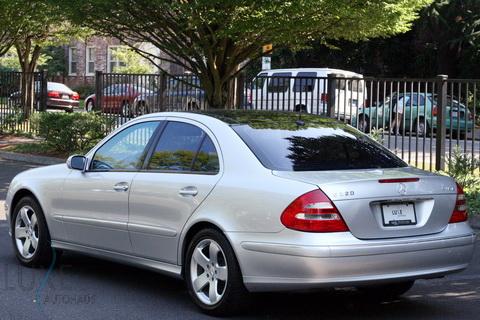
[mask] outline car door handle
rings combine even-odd
[[[185,187],[181,189],[180,188],[179,194],[182,196],[196,196],[198,193],[198,191],[196,187],[192,186],[187,186],[189,187]]]
[[[128,191],[129,187],[128,183],[124,182],[120,182],[120,183],[115,184],[113,188],[115,191],[120,192],[124,192]]]

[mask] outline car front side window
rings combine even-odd
[[[98,149],[95,154],[92,161],[91,167],[91,171],[133,170],[137,170],[141,167],[145,158],[146,147],[153,136],[159,124],[158,122],[145,122],[130,126],[115,135]]]

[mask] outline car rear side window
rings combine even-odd
[[[311,92],[314,90],[317,79],[316,80],[317,75],[316,72],[300,72],[295,76],[293,91],[296,92]]]
[[[169,122],[164,130],[147,166],[147,170],[153,170],[175,172],[195,172],[214,173],[218,172],[218,156],[215,148],[211,140],[203,130],[196,126],[191,124],[180,122]]]
[[[290,84],[292,73],[274,73],[269,80],[268,83],[267,91],[273,93],[279,93],[288,91],[290,87]]]
[[[352,128],[345,126],[308,127],[292,124],[277,124],[275,129],[262,127],[256,128],[249,125],[232,125],[234,130],[245,142],[265,167],[272,170],[285,171],[314,171],[360,169],[388,168],[403,167],[408,165],[379,144]]]

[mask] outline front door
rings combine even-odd
[[[79,171],[72,170],[64,185],[64,194],[60,212],[62,212],[60,218],[64,224],[67,240],[72,243],[92,247],[120,252],[131,253],[131,245],[127,229],[128,215],[128,200],[133,178],[143,163],[148,144],[159,125],[159,121],[150,121],[129,126],[112,137],[95,151],[89,169],[83,173]]]
[[[177,263],[177,247],[180,234],[189,217],[213,189],[220,177],[220,171],[218,149],[214,144],[215,140],[206,128],[195,122],[188,122],[185,120],[168,122],[160,138],[145,165],[143,170],[136,175],[132,183],[130,198],[130,216],[128,227],[135,255],[170,263]]]

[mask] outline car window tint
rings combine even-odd
[[[265,81],[266,81],[268,75],[266,74],[268,73],[260,73],[257,77],[256,76],[252,82],[252,89],[263,89]]]
[[[274,73],[269,80],[268,84],[267,91],[275,93],[284,92],[288,91],[290,87],[291,73]]]
[[[315,79],[317,75],[316,72],[298,72],[296,76],[294,82],[294,86],[293,91],[296,92],[311,92],[314,90],[317,79]]]
[[[142,165],[144,160],[146,147],[158,126],[158,122],[147,122],[133,125],[118,133],[97,150],[93,159],[91,169],[94,170],[124,170],[139,169]]]
[[[169,122],[164,130],[151,158],[148,165],[147,169],[152,170],[181,171],[191,171],[194,158],[198,151],[205,134],[204,131],[196,126],[190,124],[179,122]]]
[[[312,171],[335,170],[364,169],[406,167],[405,163],[382,146],[367,137],[351,128],[333,125],[322,127],[315,127],[301,126],[296,128],[290,123],[276,123],[273,128],[257,127],[252,127],[248,125],[237,125],[231,126],[245,142],[265,167],[272,170],[287,171]]]
[[[72,90],[65,85],[60,83],[48,82],[47,85],[47,89],[50,91],[70,92]]]
[[[196,172],[200,172],[217,173],[219,170],[219,161],[217,152],[215,147],[211,139],[206,135],[205,138],[193,164],[192,171]]]

